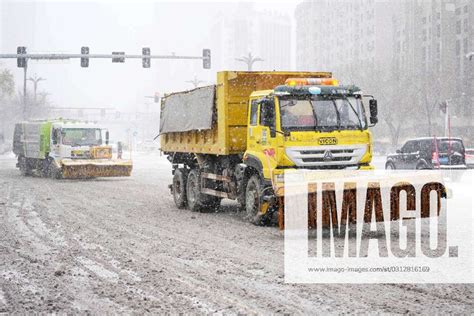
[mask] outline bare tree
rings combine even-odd
[[[12,73],[10,71],[5,69],[5,70],[0,71],[0,101],[3,100],[8,97],[11,97],[14,91],[14,81]]]
[[[14,78],[11,72],[5,69],[3,70],[0,69],[0,134],[4,135],[5,140],[9,138],[13,130],[13,124],[10,123],[21,119],[22,108],[21,103],[16,105],[14,97],[14,89],[15,85]]]

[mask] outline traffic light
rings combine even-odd
[[[160,96],[159,92],[155,92],[154,97],[154,101],[155,103],[159,103],[160,97]]]
[[[125,52],[112,52],[112,54],[114,57],[112,59],[112,63],[124,63],[125,61],[125,56],[124,58]]]
[[[211,67],[211,50],[209,49],[203,49],[203,68],[206,69],[210,69]]]
[[[81,67],[83,67],[85,68],[89,66],[89,58],[85,57],[81,57],[80,62],[81,63]],[[81,55],[88,55],[89,53],[89,47],[81,47]]]
[[[446,114],[447,109],[448,105],[447,101],[444,101],[439,104],[440,111],[444,114]]]
[[[142,64],[143,68],[150,68],[151,64],[151,59],[149,58],[143,57],[142,60]],[[142,48],[142,55],[145,56],[150,56],[150,48],[146,47],[144,48]]]
[[[17,67],[22,68],[26,68],[27,66],[27,59],[25,58],[20,58],[22,57],[18,58],[17,59]],[[20,46],[22,47],[17,47],[17,54],[26,54],[26,47]]]

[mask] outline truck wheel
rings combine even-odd
[[[202,201],[202,197],[199,172],[197,169],[194,169],[189,172],[186,183],[186,197],[188,208],[192,211],[196,212],[201,210],[202,206],[201,201]]]
[[[245,194],[245,203],[246,219],[252,223],[260,226],[264,224],[264,219],[265,215],[261,213],[260,208],[261,208],[262,188],[262,184],[259,175],[252,175],[247,183]]]
[[[23,176],[31,176],[32,174],[32,169],[29,163],[27,158],[21,157],[18,158],[18,163],[20,171]]]
[[[394,164],[391,162],[387,162],[385,166],[385,169],[388,170],[394,170],[396,169]]]
[[[180,168],[175,170],[173,178],[172,191],[173,189],[173,198],[176,205],[179,209],[181,209],[186,207],[186,183],[187,173],[186,169],[182,168]]]
[[[243,182],[238,190],[237,202],[238,204],[238,211],[242,211],[242,212],[246,210],[246,197],[245,199],[246,193],[246,189],[248,181],[248,179],[245,175],[245,178],[242,180]]]
[[[189,172],[186,183],[186,199],[188,207],[191,211],[209,212],[213,212],[219,207],[221,198],[204,194],[201,193],[201,180],[199,172],[197,169],[194,169]]]
[[[47,176],[53,179],[61,179],[62,177],[62,173],[61,169],[58,169],[52,160],[49,160],[49,162],[46,171],[46,176]]]

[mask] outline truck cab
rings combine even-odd
[[[250,95],[248,107],[248,120],[247,149],[244,155],[244,160],[252,164],[261,166],[263,179],[271,181],[274,175],[283,173],[285,169],[372,169],[371,162],[372,157],[371,134],[368,129],[369,125],[362,95],[357,87],[351,86],[347,87],[339,86],[337,80],[332,79],[315,81],[298,79],[288,79],[285,85],[279,86],[273,90],[257,91]],[[370,123],[375,124],[377,120],[377,105],[375,100],[370,99]]]
[[[91,159],[95,158],[104,159],[108,159],[112,158],[112,151],[109,145],[109,134],[107,130],[93,123],[77,123],[57,122],[52,124],[51,135],[51,151],[50,155],[55,158],[62,159]]]

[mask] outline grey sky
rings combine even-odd
[[[28,47],[28,52],[63,52],[80,53],[80,46],[89,46],[91,53],[108,53],[114,50],[130,53],[141,53],[142,47],[149,46],[154,54],[167,54],[173,52],[177,54],[200,55],[203,47],[209,46],[209,30],[217,13],[231,7],[232,2],[153,2],[149,1],[129,2],[95,1],[84,2],[74,1],[37,1],[33,2],[0,0],[0,47],[3,53],[15,52],[17,46],[24,45]],[[203,70],[201,61],[152,61],[151,69],[143,69],[140,60],[129,60],[124,64],[113,64],[108,60],[91,60],[89,68],[80,68],[78,59],[65,63],[45,63],[31,62],[28,70],[30,75],[36,74],[48,80],[40,82],[39,90],[45,90],[51,94],[51,100],[58,106],[111,106],[122,110],[126,108],[131,109],[147,102],[144,95],[152,95],[154,91],[167,92],[189,88],[185,81],[191,79],[195,76],[211,82],[219,69]],[[289,14],[292,18],[294,9],[298,1],[288,2],[277,2],[263,1],[254,4],[257,10],[271,10]],[[17,88],[21,88],[22,70],[17,68],[14,60],[3,60],[2,65],[12,70],[16,78]]]

